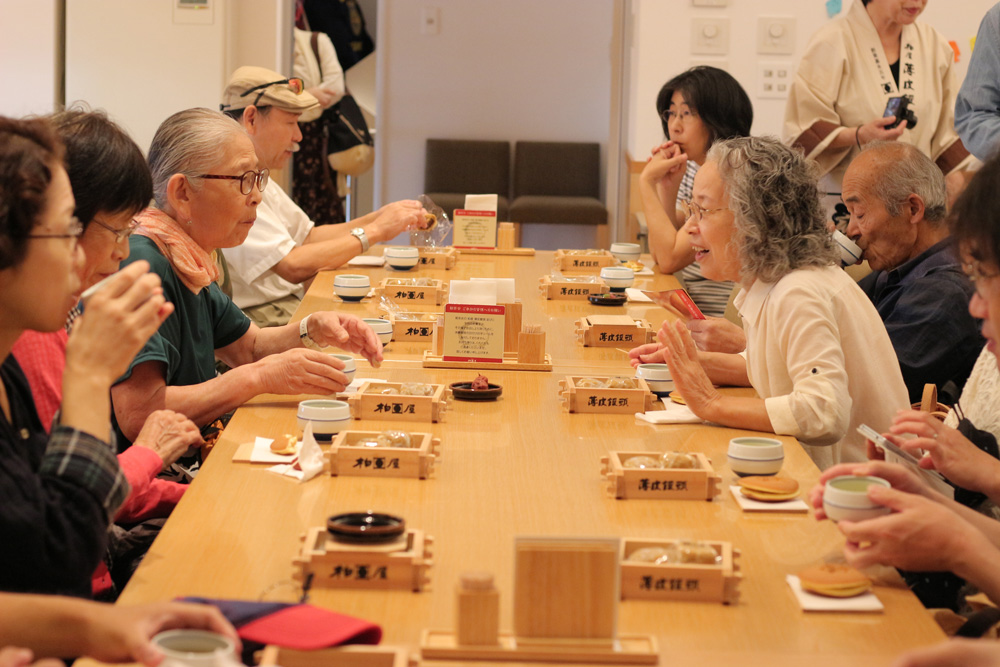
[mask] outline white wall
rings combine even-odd
[[[291,36],[291,0],[211,0],[208,10],[177,10],[175,0],[66,0],[66,102],[85,100],[91,107],[104,108],[126,127],[143,151],[147,149],[160,122],[174,112],[196,106],[216,108],[229,75],[238,65],[254,64],[282,71],[290,70]]]
[[[0,92],[0,115],[15,116],[51,113],[55,108],[61,75],[58,24],[59,0],[0,0]]]
[[[729,6],[724,8],[693,7],[691,0],[633,0],[634,40],[632,56],[628,149],[634,160],[646,156],[650,148],[662,139],[662,129],[655,112],[655,97],[660,88],[669,78],[695,64],[715,64],[720,60],[727,65],[717,65],[730,72],[746,89],[754,105],[754,134],[780,134],[786,100],[761,99],[756,94],[759,61],[789,63],[793,71],[813,33],[828,20],[823,0],[729,0]],[[949,40],[957,41],[961,54],[957,68],[960,78],[964,78],[970,53],[970,38],[975,36],[982,17],[997,0],[930,0],[919,20],[934,26]],[[758,55],[756,45],[757,18],[761,16],[792,17],[796,19],[796,49],[792,56]],[[691,55],[690,51],[691,21],[695,17],[728,17],[730,22],[730,46],[728,55],[718,56]],[[843,12],[847,11],[854,0],[843,0]]]
[[[426,138],[577,141],[599,142],[605,149],[608,137],[611,76],[610,50],[613,0],[480,0],[382,0],[378,41],[380,75],[379,126],[376,199],[384,202],[413,197],[422,192],[425,143]],[[433,36],[420,33],[421,8],[430,5],[440,8],[440,33]]]

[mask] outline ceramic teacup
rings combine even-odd
[[[848,476],[835,477],[827,481],[824,487],[823,500],[823,509],[828,518],[835,522],[843,520],[860,521],[888,514],[891,510],[887,507],[879,505],[870,500],[867,495],[869,487],[876,486],[891,487],[890,483],[882,478],[870,476]]]
[[[607,286],[611,292],[623,292],[626,288],[631,287],[634,282],[634,271],[630,268],[618,266],[603,267],[600,273],[600,277]]]
[[[367,296],[371,288],[370,276],[357,274],[340,274],[334,277],[334,290],[335,294],[345,301],[349,301],[356,302]]]
[[[153,645],[165,655],[160,667],[235,667],[240,664],[237,659],[234,642],[227,637],[211,632],[202,630],[183,629],[161,632],[152,638]]]
[[[779,472],[783,464],[784,457],[783,444],[779,440],[761,437],[741,437],[730,440],[728,451],[728,460],[730,467],[738,476],[763,475],[773,475]]]
[[[314,436],[318,439],[329,439],[333,436],[349,426],[351,419],[349,405],[344,401],[325,399],[312,399],[299,402],[297,414],[297,422],[300,430],[304,431],[307,424],[312,422],[312,429]]]

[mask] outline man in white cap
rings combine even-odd
[[[308,284],[318,271],[340,267],[353,257],[368,250],[370,244],[386,241],[409,229],[425,225],[422,205],[414,200],[398,201],[346,224],[316,226],[277,184],[270,183],[257,210],[257,218],[246,241],[240,246],[223,250],[231,282],[234,302],[260,327],[287,324],[302,297]],[[233,73],[224,91],[220,109],[242,123],[254,145],[259,168],[277,169],[286,166],[302,137],[298,124],[299,115],[319,105],[318,99],[304,90],[301,79],[285,77],[266,68],[245,66]]]

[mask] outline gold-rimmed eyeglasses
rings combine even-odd
[[[243,195],[250,195],[255,182],[259,191],[263,192],[269,181],[269,170],[265,168],[258,171],[250,170],[239,176],[210,174],[201,174],[197,178],[233,180],[239,181],[240,185],[240,190]]]
[[[49,234],[28,234],[27,239],[72,239],[71,247],[75,250],[78,246],[79,240],[83,233],[84,227],[76,217],[72,217],[71,221],[66,233],[57,234],[53,233]]]
[[[106,224],[95,218],[92,218],[91,222],[109,231],[114,235],[116,243],[120,244],[128,240],[129,237],[133,234],[140,224],[137,220],[133,219],[131,221],[126,227],[119,229],[114,228]]]
[[[982,288],[985,281],[1000,276],[1000,272],[984,270],[983,265],[979,260],[971,260],[961,262],[962,270],[982,297]]]
[[[669,123],[675,120],[680,120],[682,124],[685,124],[694,118],[698,118],[698,114],[689,110],[678,111],[668,110],[661,113],[661,120],[665,123]]]
[[[720,211],[727,211],[731,209],[723,207],[712,209],[705,209],[696,203],[690,200],[679,200],[678,208],[682,215],[685,221],[693,217],[696,222],[700,222],[703,218],[706,215]]]

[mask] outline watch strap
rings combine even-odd
[[[308,332],[308,322],[310,315],[308,315],[299,322],[299,332],[300,340],[305,347],[315,350],[320,350],[323,348],[312,339]]]
[[[350,234],[356,237],[360,241],[362,248],[362,252],[366,252],[370,249],[370,244],[366,234],[364,228],[360,227],[354,227],[350,232]]]

